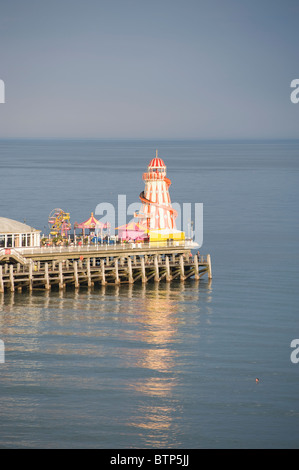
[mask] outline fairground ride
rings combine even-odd
[[[59,208],[55,208],[57,209],[53,209],[49,215],[48,220],[50,231],[51,229],[50,234],[57,237],[59,234],[63,237],[67,237],[68,233],[71,229],[70,216],[70,214],[65,212],[61,209]]]

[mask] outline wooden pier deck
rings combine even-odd
[[[138,282],[145,283],[151,281],[158,282],[162,281],[169,282],[173,280],[183,281],[189,278],[199,279],[207,273],[209,280],[212,276],[210,255],[204,256],[192,255],[190,250],[186,247],[130,247],[108,246],[104,248],[89,247],[53,249],[46,248],[42,249],[25,250],[16,254],[14,249],[0,255],[0,292],[29,291],[36,289],[43,289],[50,290],[51,288],[64,289],[68,286],[78,288],[82,286],[92,287],[96,285],[114,285],[126,283],[132,284]]]

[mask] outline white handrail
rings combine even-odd
[[[185,241],[183,242],[175,242],[175,244],[168,245],[167,243],[163,242],[135,243],[108,244],[98,245],[82,245],[70,246],[32,247],[12,248],[17,252],[23,254],[32,254],[55,253],[60,253],[64,252],[73,253],[85,251],[103,251],[114,250],[114,251],[127,249],[134,250],[139,250],[143,248],[174,248],[178,247],[185,248],[196,249],[198,245],[191,243],[193,242]],[[6,247],[0,251],[0,252],[5,251]]]

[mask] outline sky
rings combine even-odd
[[[124,139],[137,138],[186,139],[299,138],[299,105],[291,102],[291,81],[299,77],[299,0],[62,0],[0,0],[0,78],[5,83],[5,103],[0,104],[0,138],[77,138]]]

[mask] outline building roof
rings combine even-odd
[[[10,219],[2,217],[0,217],[0,234],[9,233],[23,233],[36,232],[40,232],[40,230],[38,230],[26,224]]]
[[[166,166],[162,159],[157,157],[155,158],[153,158],[149,164],[148,168],[166,168]]]

